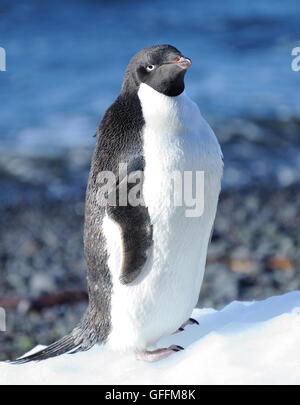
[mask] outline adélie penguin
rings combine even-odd
[[[223,169],[222,152],[213,131],[201,115],[197,106],[187,95],[184,89],[184,78],[191,61],[170,44],[145,47],[132,58],[126,70],[120,94],[104,115],[97,132],[97,142],[92,161],[86,196],[84,239],[84,247],[88,268],[88,283],[89,305],[79,325],[68,335],[37,353],[18,359],[17,363],[45,359],[62,354],[85,350],[99,343],[119,352],[135,352],[138,358],[155,361],[182,349],[179,345],[155,349],[155,345],[161,337],[174,333],[193,321],[190,316],[197,302],[204,273],[208,246],[216,213]],[[195,192],[195,182],[187,174],[203,173],[202,192],[202,210],[193,211],[187,206],[185,197]],[[130,199],[130,192],[135,198]]]

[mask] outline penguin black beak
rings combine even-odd
[[[180,67],[180,68],[185,69],[189,68],[192,64],[191,60],[187,58],[183,57],[180,57],[179,60],[178,60],[174,62],[173,63]]]

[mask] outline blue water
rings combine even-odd
[[[174,0],[170,1],[120,0],[59,0],[46,1],[26,0],[19,2],[0,0],[0,46],[7,50],[7,72],[0,72],[0,150],[18,154],[56,154],[64,148],[92,146],[95,141],[92,137],[103,114],[119,93],[123,74],[130,57],[142,47],[153,44],[169,43],[175,46],[194,62],[186,76],[186,90],[198,104],[203,114],[212,124],[225,123],[235,118],[288,120],[300,116],[300,73],[291,70],[291,50],[300,44],[300,4],[298,0],[281,1],[277,0],[244,1],[240,0]],[[286,157],[287,162],[291,160],[289,153]]]

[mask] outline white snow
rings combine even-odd
[[[0,362],[0,384],[199,384],[300,384],[300,291],[294,291],[281,296],[272,297],[263,301],[249,302],[233,302],[220,311],[209,309],[195,309],[192,316],[198,320],[200,325],[187,326],[185,331],[161,340],[158,346],[163,347],[175,344],[183,346],[185,350],[157,363],[147,363],[137,360],[131,355],[111,352],[100,346],[93,348],[89,351],[70,355],[66,355],[38,363],[29,363],[22,365],[12,365]]]

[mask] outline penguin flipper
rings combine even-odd
[[[147,208],[142,206],[136,207],[126,206],[128,207],[110,207],[109,212],[113,220],[118,223],[122,231],[123,250],[124,254],[123,259],[123,264],[120,276],[120,282],[123,284],[127,284],[133,282],[141,272],[147,260],[150,255],[151,249],[153,243],[152,238],[152,227]]]
[[[123,250],[123,265],[119,279],[122,284],[127,284],[133,282],[141,272],[152,250],[153,240],[153,230],[148,209],[144,203],[140,205],[134,206],[129,203],[125,206],[118,205],[116,206],[109,206],[107,212],[109,216],[120,226],[122,232]],[[121,186],[124,181],[128,181],[126,176],[118,185],[117,190],[118,195],[120,192]],[[128,182],[128,196],[134,184]],[[136,165],[131,165],[132,170],[131,173],[135,172],[137,168]]]

